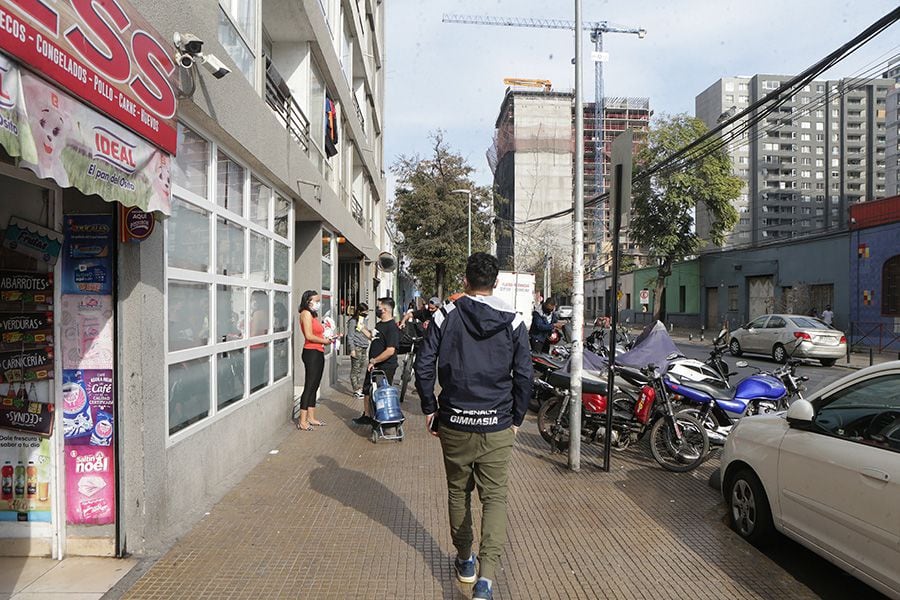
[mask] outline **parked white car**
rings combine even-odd
[[[890,597],[900,600],[900,360],[864,369],[835,382],[805,400],[796,400],[786,412],[742,418],[728,436],[721,462],[722,488],[732,526],[740,536],[759,546],[771,541],[778,530]]]
[[[842,332],[813,317],[789,314],[767,314],[759,317],[730,333],[729,348],[733,356],[739,356],[744,352],[768,354],[777,362],[784,363],[789,357],[818,359],[822,365],[828,367],[833,366],[838,359],[846,355],[846,337]]]

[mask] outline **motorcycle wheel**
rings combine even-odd
[[[650,435],[650,447],[652,456],[663,468],[675,472],[687,472],[696,468],[705,461],[709,452],[709,439],[705,428],[695,418],[678,413],[675,418],[682,431],[682,439],[678,440],[667,418],[663,417],[658,419],[651,428]]]
[[[561,431],[556,431],[556,422],[560,412],[565,408],[565,404],[558,398],[553,398],[543,403],[538,413],[538,426],[540,434],[544,440],[553,445],[559,450],[566,450],[569,445],[568,415],[564,415],[561,424]]]

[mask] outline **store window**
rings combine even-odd
[[[246,401],[256,393],[289,376],[291,369],[291,294],[292,216],[291,202],[218,148],[218,146],[179,124],[178,162],[173,174],[173,216],[166,221],[168,380],[168,431],[171,436],[182,437],[230,407]]]
[[[332,255],[333,233],[324,229],[322,231],[322,289],[320,293],[322,305],[320,313],[323,317],[330,316],[331,307],[332,291],[332,274],[333,264]]]

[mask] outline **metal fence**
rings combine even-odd
[[[893,350],[900,352],[900,333],[894,325],[881,322],[850,322],[849,335],[848,339],[852,347],[876,348],[878,351]]]

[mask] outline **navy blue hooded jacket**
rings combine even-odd
[[[418,353],[415,365],[416,385],[424,414],[439,412],[440,426],[463,431],[488,432],[505,430],[512,425],[520,426],[524,418],[531,394],[533,370],[527,330],[521,316],[495,296],[465,296],[435,313]],[[436,399],[434,391],[436,380],[441,386],[440,399]]]

